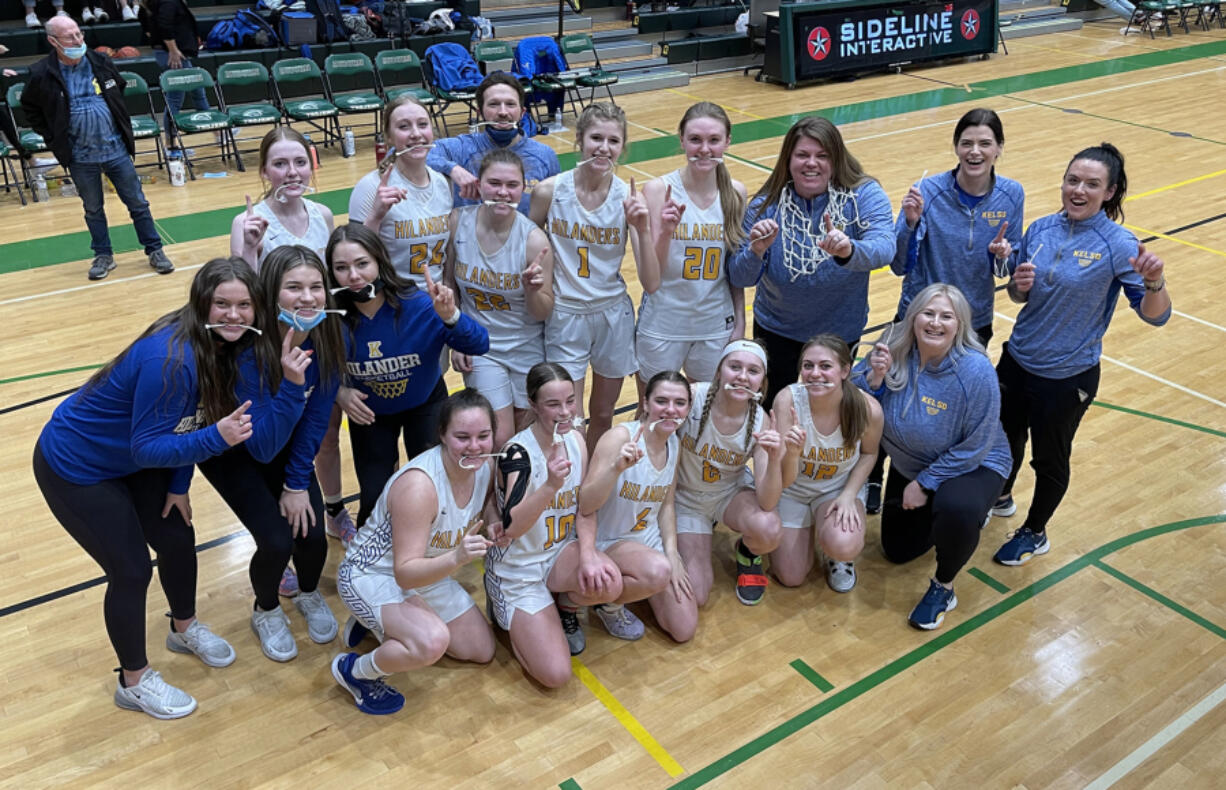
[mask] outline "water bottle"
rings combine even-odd
[[[61,181],[60,188],[60,195],[63,197],[75,197],[79,194],[75,185],[70,179],[66,178]]]
[[[348,158],[354,156],[356,149],[354,133],[350,127],[346,127],[344,131],[342,151],[344,157]]]
[[[380,165],[387,154],[387,147],[382,133],[378,132],[375,135],[375,144],[376,166]]]
[[[178,187],[185,186],[186,180],[186,173],[184,163],[179,152],[173,151],[167,155],[167,169],[171,186]]]
[[[555,109],[553,123],[550,131],[559,132],[567,130],[562,121],[563,117],[562,108]]]
[[[49,201],[49,192],[45,177],[40,173],[34,178],[34,190],[37,203]]]
[[[320,167],[319,157],[316,145],[313,142],[310,135],[304,135],[305,140],[307,141],[313,170],[317,171]]]

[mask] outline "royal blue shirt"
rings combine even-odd
[[[1019,182],[995,175],[990,192],[976,200],[957,186],[955,169],[923,180],[919,185],[925,206],[915,228],[908,228],[904,212],[900,211],[895,225],[896,251],[891,266],[893,273],[904,276],[897,314],[903,315],[915,295],[930,284],[939,282],[957,286],[972,308],[972,327],[992,326],[994,313],[995,281],[993,275],[994,256],[987,250],[1003,221],[1010,223],[1004,235],[1014,249],[1009,265],[1015,264],[1023,229],[1024,192]]]
[[[749,230],[758,220],[770,218],[783,225],[777,203],[757,214],[765,198],[755,198],[750,204],[742,224],[745,239],[730,260],[728,274],[732,287],[756,287],[753,322],[769,331],[801,343],[818,333],[831,332],[850,343],[859,339],[867,320],[869,272],[889,264],[895,251],[891,204],[878,182],[869,179],[851,191],[854,197],[840,212],[832,212],[831,221],[853,240],[853,251],[847,260],[823,260],[811,274],[798,274],[785,266],[784,234],[781,230],[762,258],[753,253],[748,242]],[[823,216],[829,209],[829,193],[807,200],[796,196],[811,233],[816,236],[824,229]],[[806,243],[789,245],[789,252],[802,260],[813,257]]]
[[[1102,340],[1113,317],[1121,290],[1143,321],[1159,327],[1169,321],[1170,309],[1156,319],[1143,315],[1140,304],[1146,293],[1142,276],[1133,269],[1130,260],[1139,254],[1136,236],[1100,212],[1085,221],[1072,221],[1062,212],[1042,217],[1027,228],[1018,261],[1029,261],[1035,265],[1035,280],[1008,341],[1008,352],[1024,370],[1044,378],[1064,380],[1098,364],[1102,351]]]
[[[187,493],[193,464],[224,452],[228,446],[215,425],[204,426],[198,410],[200,399],[194,355],[190,344],[172,342],[173,326],[136,341],[103,381],[93,387],[83,387],[58,406],[39,437],[39,446],[49,466],[59,476],[78,485],[91,485],[129,475],[145,468],[175,468],[170,493]]]
[[[444,345],[465,354],[482,355],[489,350],[489,333],[484,327],[463,313],[453,327],[448,327],[434,310],[431,298],[414,287],[400,295],[400,314],[386,301],[373,318],[368,318],[359,310],[355,310],[357,320],[345,334],[347,371],[352,386],[369,395],[364,404],[376,414],[393,414],[418,406],[426,401],[441,377],[439,359]]]

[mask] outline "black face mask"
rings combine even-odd
[[[364,288],[356,292],[348,288],[336,292],[334,296],[339,303],[359,304],[368,302],[384,289],[384,282],[381,277],[376,277],[373,281],[369,282]]]

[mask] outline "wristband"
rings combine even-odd
[[[283,491],[287,493],[306,493],[307,489],[295,489],[290,487],[286,484],[283,484]]]
[[[461,316],[461,312],[457,307],[449,318],[443,319],[443,323],[449,328],[454,327],[458,322]]]
[[[1162,275],[1155,284],[1148,280],[1143,281],[1145,289],[1149,292],[1156,293],[1162,291],[1165,287],[1165,279]]]

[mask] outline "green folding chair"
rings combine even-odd
[[[154,107],[148,84],[139,74],[129,71],[120,71],[121,78],[125,81],[124,102],[130,118],[134,139],[138,141],[152,139],[155,144],[156,167],[163,170],[165,161],[165,151],[162,140],[162,127]]]
[[[350,115],[371,114],[373,129],[380,129],[380,117],[386,102],[379,91],[378,82],[373,65],[367,55],[360,52],[351,52],[328,55],[325,61],[324,74],[329,96],[341,114]]]
[[[218,154],[195,159],[219,158],[225,163],[233,154],[239,172],[245,170],[233,136],[233,129],[228,115],[224,112],[209,108],[204,109],[183,110],[170,116],[170,127],[168,131],[182,153],[189,177],[195,181],[193,158],[188,155],[189,148],[184,142],[184,134],[216,133],[214,142],[195,143],[199,147],[218,147]],[[212,90],[215,102],[221,106],[215,83],[211,75],[201,67],[166,70],[158,78],[163,95],[173,91],[191,92],[197,89]]]
[[[339,109],[327,96],[327,91],[320,68],[313,60],[305,58],[293,58],[277,61],[272,67],[271,74],[274,88],[275,100],[286,120],[306,123],[323,134],[323,145],[331,145],[340,140]]]

